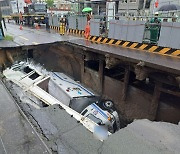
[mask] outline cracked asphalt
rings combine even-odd
[[[46,107],[41,107],[42,103],[32,96],[23,91],[17,86],[6,81],[6,85],[10,90],[13,96],[15,96],[17,101],[32,123],[36,129],[48,146],[52,151],[52,153],[61,154],[110,154],[108,153],[115,154],[135,154],[133,153],[142,154],[169,154],[173,153],[165,147],[157,146],[156,145],[136,136],[135,132],[131,131],[126,128],[122,129],[114,134],[112,134],[106,141],[102,142],[95,138],[91,132],[90,132],[83,126],[79,123],[64,110],[58,105],[54,105]],[[26,96],[27,97],[21,97]]]
[[[49,152],[47,150],[41,141],[36,135],[36,134],[24,117],[22,116],[17,107],[13,101],[13,100],[2,84],[1,80],[0,82],[0,106],[1,104],[0,111],[0,154],[25,154],[44,153],[44,154]]]

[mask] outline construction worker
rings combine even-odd
[[[20,12],[19,17],[20,24],[23,25],[23,19],[22,12]]]
[[[46,29],[49,33],[50,32],[49,19],[47,15],[45,18]]]
[[[67,36],[69,33],[69,24],[67,16],[65,14],[65,25]]]
[[[155,17],[151,19],[150,24],[151,22],[150,27],[150,43],[155,44],[156,44],[159,38],[160,34],[161,24],[160,26],[161,21],[158,17],[159,13],[157,11],[155,14]]]

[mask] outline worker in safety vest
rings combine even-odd
[[[19,17],[20,24],[24,25],[23,24],[23,19],[22,12],[20,12]]]

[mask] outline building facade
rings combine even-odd
[[[11,11],[10,2],[10,0],[0,0],[0,8],[1,6],[2,15],[10,15]]]
[[[157,1],[158,0],[152,0],[150,6],[150,14],[155,14],[153,13],[158,12],[159,8],[163,6],[164,5],[172,4],[179,5],[180,7],[180,0],[159,0],[158,2],[158,6],[156,8],[155,4]]]
[[[152,0],[119,0],[118,15],[123,16],[133,16],[144,15],[148,15],[150,6]]]

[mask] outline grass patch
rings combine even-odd
[[[13,37],[9,35],[6,35],[4,38],[4,40],[11,41],[13,41]]]

